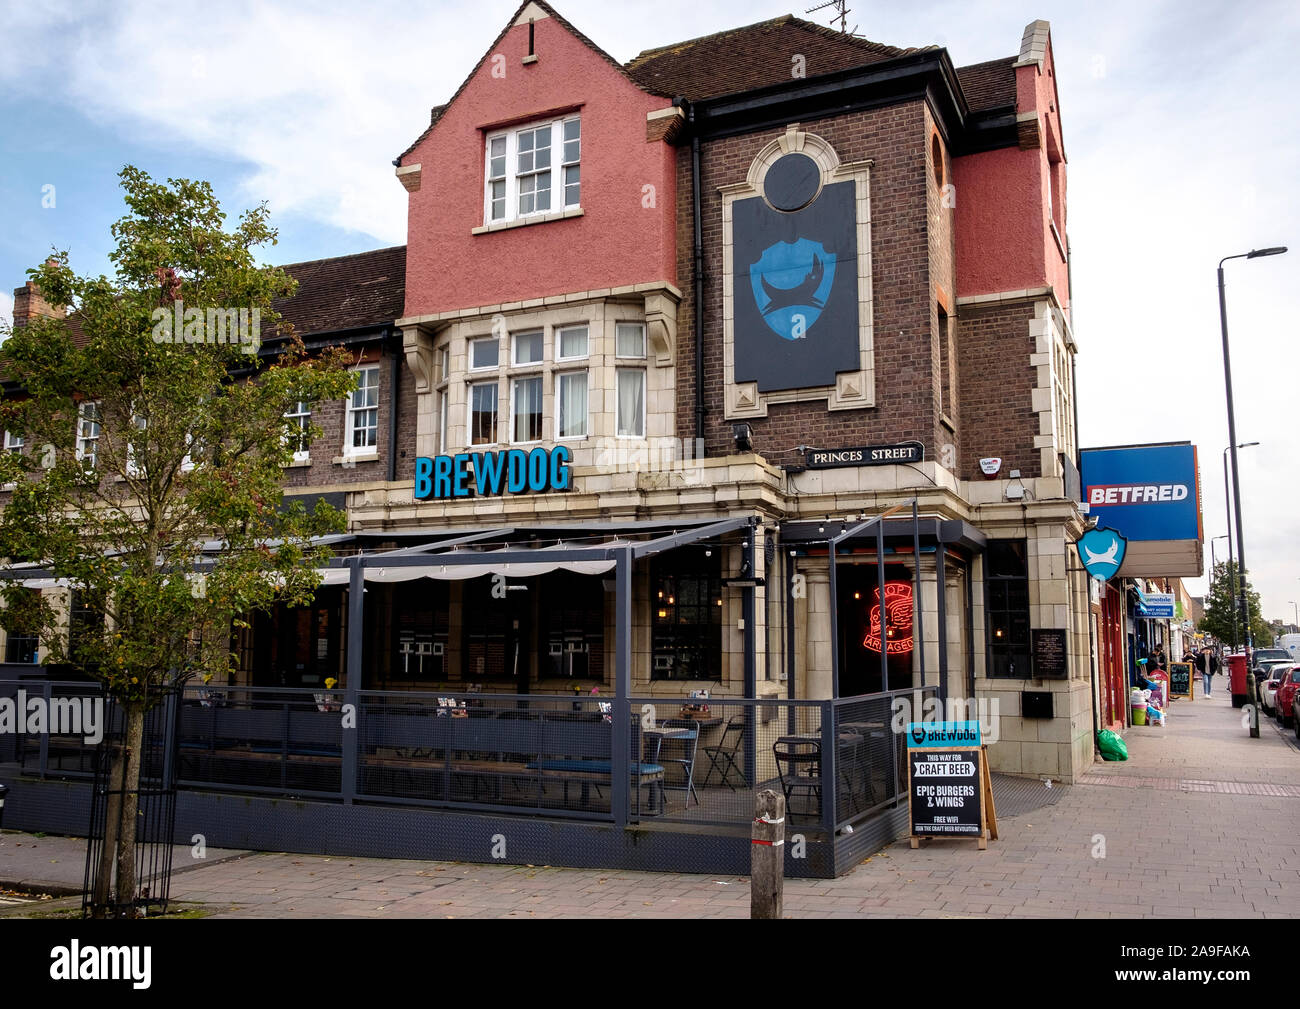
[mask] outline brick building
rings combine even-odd
[[[772,741],[754,729],[779,710],[793,733],[815,703],[930,687],[942,697],[998,702],[993,769],[1070,781],[1093,762],[1087,582],[1071,547],[1084,526],[1078,507],[1064,149],[1048,23],[1033,21],[1007,58],[959,68],[945,48],[895,49],[787,16],[615,60],[541,0],[528,0],[394,166],[409,197],[407,246],[289,267],[302,289],[282,311],[312,343],[356,346],[362,387],[349,403],[307,405],[327,431],[285,475],[291,493],[341,503],[363,563],[329,572],[311,613],[275,612],[240,636],[243,684],[311,690],[336,675],[347,689],[556,695],[600,690],[636,705],[709,690],[715,705],[734,698],[749,769],[764,763]],[[730,720],[699,746],[727,747]],[[615,774],[610,816],[624,800]]]

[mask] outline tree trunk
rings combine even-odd
[[[104,838],[99,857],[99,863],[94,892],[92,896],[92,913],[96,918],[108,915],[111,895],[111,888],[121,815],[122,784],[125,765],[122,745],[114,745],[109,748],[110,767],[104,826]]]
[[[116,859],[117,863],[117,904],[128,917],[136,917],[134,905],[137,884],[136,873],[136,843],[143,734],[145,713],[142,705],[136,702],[125,705],[126,714],[123,789],[121,808],[121,827],[117,841]]]

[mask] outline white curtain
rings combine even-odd
[[[617,374],[618,391],[617,416],[617,435],[644,437],[644,419],[645,372],[641,370],[620,369]]]
[[[588,376],[586,372],[562,374],[560,378],[560,410],[561,428],[558,437],[584,437],[587,433],[588,397]]]

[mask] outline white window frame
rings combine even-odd
[[[586,360],[590,357],[591,347],[591,335],[589,323],[582,323],[557,327],[555,331],[555,358],[557,362],[565,362]],[[562,356],[563,334],[576,330],[583,330],[586,334],[586,349],[582,354]]]
[[[591,416],[590,404],[591,384],[590,370],[586,369],[559,371],[555,373],[554,401],[555,423],[555,441],[578,441],[585,440],[590,432]],[[583,425],[583,435],[562,435],[564,426],[562,385],[565,378],[570,378],[580,375],[585,378],[587,386],[586,408]]]
[[[574,115],[517,124],[509,128],[495,131],[484,138],[483,210],[484,225],[502,224],[581,208],[581,115]],[[550,128],[550,158],[548,167],[540,170],[551,172],[550,205],[544,209],[520,212],[520,178],[537,175],[537,170],[519,173],[519,134]],[[564,123],[571,121],[579,122],[578,159],[565,161]],[[492,178],[492,141],[505,139],[504,177]],[[566,203],[565,171],[566,167],[576,167],[579,175],[579,200],[573,203]],[[492,216],[492,181],[505,181],[504,216],[496,218]]]
[[[361,376],[357,390],[349,394],[345,401],[345,422],[343,456],[364,456],[377,455],[379,440],[378,436],[380,405],[380,366],[375,364],[349,369]],[[356,419],[359,414],[366,413],[374,410],[374,445],[355,446]],[[367,373],[374,373],[375,404],[358,407],[354,405],[356,393],[372,386],[362,384]],[[371,426],[367,425],[365,429],[369,430]]]
[[[467,355],[468,371],[473,372],[484,372],[497,370],[501,367],[500,344],[500,338],[494,335],[487,337],[473,338],[468,341]],[[497,361],[490,365],[476,365],[474,351],[477,345],[489,343],[496,343],[497,349]]]
[[[648,370],[644,367],[616,367],[614,389],[614,417],[616,438],[631,440],[645,440],[648,421]],[[625,434],[619,433],[618,425],[621,414],[619,374],[624,371],[640,373],[642,383],[640,430],[640,434]],[[623,320],[615,323],[615,361],[639,361],[643,362],[647,360],[647,336],[645,323],[633,320]],[[619,354],[618,349],[618,327],[635,327],[639,329],[641,341],[639,354]]]
[[[15,438],[7,428],[4,432],[3,445],[4,452],[13,452],[22,453],[25,439],[22,437]],[[0,486],[0,489],[11,490],[17,486],[16,482],[7,482]]]
[[[516,445],[537,444],[544,440],[545,422],[545,387],[542,373],[526,373],[510,377],[510,425],[509,429],[510,443]],[[536,382],[541,400],[539,407],[539,430],[537,439],[521,440],[515,440],[516,424],[516,387],[523,382]]]
[[[500,398],[500,379],[494,378],[490,380],[471,383],[467,386],[467,396],[465,408],[466,425],[465,442],[467,447],[472,447],[490,446],[500,444],[500,423],[501,419]],[[491,386],[496,389],[496,407],[495,411],[496,421],[496,438],[491,441],[474,443],[474,390],[479,387]]]
[[[98,443],[102,436],[102,421],[99,413],[100,401],[84,401],[78,404],[76,446],[76,459],[84,464],[89,455],[89,469],[97,469],[98,459]],[[95,429],[94,436],[86,435],[86,424],[92,424]],[[93,409],[93,419],[86,414]],[[87,444],[92,444],[88,454]]]
[[[511,334],[511,368],[540,368],[546,361],[545,333],[544,329],[530,329]],[[540,357],[534,361],[519,361],[520,337],[536,337],[540,350]]]
[[[616,438],[631,440],[644,440],[646,436],[648,405],[648,377],[646,368],[626,367],[615,368],[615,426]],[[640,374],[642,384],[640,430],[640,434],[620,434],[618,428],[620,413],[620,405],[621,387],[618,380],[619,374],[625,372]]]
[[[440,399],[439,410],[439,454],[445,454],[447,446],[447,427],[449,412],[448,402],[449,398],[449,387],[444,386],[437,392]]]
[[[133,436],[128,435],[127,444],[126,475],[133,478],[141,476],[141,470],[136,466],[133,440]],[[147,430],[147,420],[133,413],[131,423],[137,430],[143,431]]]
[[[301,448],[295,448],[292,460],[296,463],[308,462],[310,458],[310,447],[306,440],[306,433],[313,412],[311,403],[304,401],[296,401],[293,410],[289,411],[284,414],[285,419],[298,421],[296,428],[302,433],[291,436],[291,441],[296,445],[301,445]]]
[[[615,322],[615,359],[620,360],[646,360],[646,327],[644,322],[626,321]],[[632,355],[618,354],[618,342],[617,333],[619,327],[638,327],[641,335],[641,353]]]

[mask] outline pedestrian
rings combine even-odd
[[[1207,648],[1198,653],[1196,664],[1196,668],[1201,673],[1203,681],[1203,691],[1206,697],[1211,697],[1212,677],[1217,670],[1217,662],[1211,649]]]
[[[1163,645],[1157,644],[1151,658],[1149,665],[1149,669],[1166,669],[1166,660]]]

